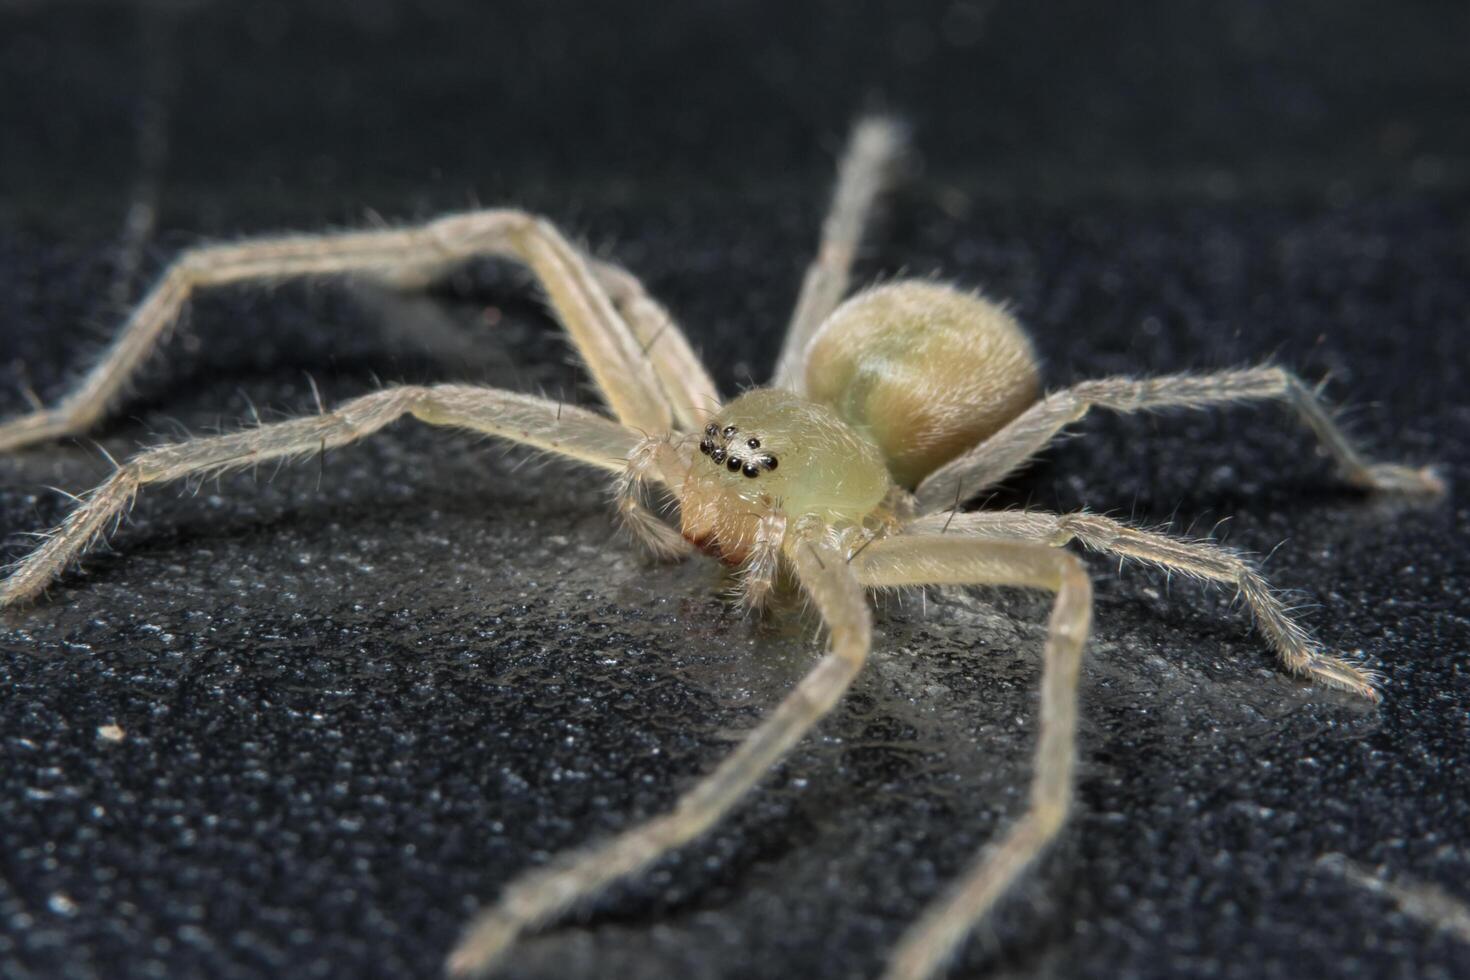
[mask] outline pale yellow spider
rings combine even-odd
[[[874,118],[856,126],[817,257],[809,267],[772,384],[724,403],[681,332],[628,272],[580,253],[544,220],[509,210],[476,211],[409,229],[277,238],[197,249],[182,255],[133,314],[105,358],[60,405],[0,425],[0,450],[79,432],[99,419],[196,289],[228,283],[316,275],[371,275],[407,285],[426,281],[473,255],[510,256],[533,269],[615,418],[525,394],[464,385],[400,386],[360,397],[321,415],[145,450],[122,465],[0,583],[0,606],[32,600],[120,515],[143,485],[245,467],[267,460],[307,456],[355,441],[407,415],[523,443],[613,473],[619,513],[635,534],[662,555],[701,550],[739,568],[744,599],[759,606],[785,571],[794,577],[830,630],[828,651],[815,668],[721,765],[684,795],[667,814],[524,875],[473,923],[447,963],[455,974],[483,974],[501,962],[516,938],[708,830],[836,704],[868,658],[871,630],[866,589],[926,585],[1010,585],[1050,590],[1055,596],[1044,653],[1039,735],[1029,809],[905,935],[887,967],[889,978],[930,978],[1056,834],[1069,807],[1073,780],[1079,665],[1090,624],[1091,588],[1081,561],[1060,546],[1074,539],[1088,548],[1237,587],[1287,671],[1376,699],[1375,678],[1358,666],[1318,649],[1246,559],[1215,544],[1152,533],[1101,516],[1027,511],[960,513],[958,506],[995,484],[1095,406],[1124,412],[1269,399],[1287,401],[1315,433],[1349,482],[1370,490],[1434,494],[1443,487],[1431,470],[1368,462],[1350,445],[1308,386],[1275,366],[1207,374],[1091,381],[1042,397],[1031,342],[1012,317],[988,300],[932,282],[898,281],[843,299],[863,225],[900,148],[897,127]],[[680,528],[670,527],[642,499],[650,485],[678,504]]]

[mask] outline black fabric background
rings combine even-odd
[[[1215,368],[1275,359],[1327,384],[1362,440],[1382,456],[1442,464],[1452,492],[1428,508],[1367,499],[1338,485],[1306,436],[1277,408],[1087,421],[992,503],[1095,510],[1207,532],[1260,554],[1329,647],[1359,653],[1389,677],[1380,709],[1282,677],[1230,595],[1096,559],[1096,634],[1084,675],[1078,803],[1057,847],[965,948],[956,977],[1463,977],[1468,946],[1335,872],[1327,854],[1470,901],[1467,820],[1467,366],[1463,340],[1470,299],[1470,15],[1462,3],[1198,3],[380,3],[7,3],[0,7],[0,416],[23,411],[25,386],[57,398],[171,257],[190,244],[268,231],[402,223],[479,202],[531,207],[633,268],[678,315],[727,393],[766,376],[814,238],[847,122],[865,106],[896,109],[915,127],[914,169],[862,261],[862,276],[939,275],[1007,301],[1033,329],[1053,387],[1089,376]],[[602,479],[470,438],[406,424],[323,462],[144,493],[120,534],[37,606],[0,616],[0,973],[17,977],[432,976],[470,911],[548,855],[662,811],[810,667],[814,624],[790,609],[750,622],[726,606],[713,562],[653,567],[612,529]],[[514,977],[868,977],[921,908],[1024,806],[1045,599],[997,590],[882,601],[874,662],[841,708],[714,833],[514,951]],[[211,293],[96,436],[0,458],[0,547],[12,559],[66,511],[66,500],[141,442],[313,410],[309,374],[333,403],[386,381],[462,379],[589,398],[522,274],[478,264],[424,297],[328,283]],[[125,215],[135,200],[157,205],[133,269]]]

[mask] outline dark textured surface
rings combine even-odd
[[[1470,399],[1463,341],[1470,286],[1464,5],[1155,3],[1122,21],[1089,5],[779,5],[707,4],[638,17],[635,3],[558,16],[530,3],[411,12],[386,3],[353,5],[9,6],[0,16],[0,416],[22,411],[24,383],[53,399],[115,323],[124,212],[153,186],[160,215],[132,291],[198,237],[415,218],[480,199],[541,209],[633,267],[681,318],[728,392],[766,374],[825,200],[832,154],[855,108],[877,97],[913,118],[922,160],[863,265],[865,275],[938,272],[1008,300],[1033,328],[1054,386],[1096,374],[1227,367],[1274,355],[1352,405],[1353,430],[1384,456],[1442,463],[1452,495],[1427,509],[1365,499],[1334,484],[1306,437],[1271,408],[1141,419],[1092,418],[995,502],[1098,510],[1206,528],[1270,558],[1272,581],[1303,593],[1303,615],[1331,648],[1360,652],[1389,677],[1381,709],[1283,678],[1228,596],[1097,561],[1097,629],[1086,668],[1079,801],[1059,846],[966,950],[957,976],[1457,976],[1470,950],[1318,863],[1332,853],[1470,901],[1467,697]],[[750,623],[724,607],[712,563],[652,567],[612,533],[601,479],[455,435],[405,425],[317,464],[144,493],[111,552],[93,556],[37,607],[0,616],[0,972],[10,976],[430,976],[472,908],[549,854],[659,812],[786,691],[816,654],[810,627],[789,611]],[[990,592],[886,602],[873,663],[842,708],[717,832],[514,952],[510,976],[871,977],[906,923],[1024,803],[1045,600],[1019,592]],[[312,408],[309,373],[333,402],[385,381],[459,378],[572,394],[580,381],[520,276],[490,265],[421,298],[328,284],[212,294],[97,441],[116,456],[146,439]],[[47,484],[80,491],[107,473],[103,455],[84,439],[0,459],[0,529],[7,558],[66,510]],[[167,147],[140,153],[138,133],[157,123]]]

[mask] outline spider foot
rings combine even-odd
[[[450,954],[445,963],[446,974],[455,978],[470,978],[487,976],[516,939],[520,930],[518,924],[495,910],[482,916]]]
[[[1300,667],[1299,673],[1317,682],[1333,688],[1353,693],[1376,703],[1382,700],[1381,686],[1385,682],[1381,674],[1365,669],[1339,657],[1325,654],[1317,654]]]
[[[1380,463],[1368,466],[1351,477],[1353,483],[1366,489],[1375,492],[1428,496],[1441,496],[1447,488],[1446,482],[1432,466],[1417,468],[1393,463]]]

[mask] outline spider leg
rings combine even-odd
[[[448,960],[449,973],[460,976],[481,975],[491,971],[520,933],[544,923],[703,833],[729,811],[762,776],[834,706],[865,663],[871,640],[871,619],[864,593],[838,551],[815,536],[792,535],[784,552],[830,631],[829,650],[813,670],[722,764],[679,799],[673,810],[601,844],[567,854],[509,884],[496,905],[476,918]]]
[[[1006,477],[1050,442],[1061,430],[1098,406],[1124,413],[1173,407],[1204,408],[1246,401],[1273,400],[1286,402],[1315,434],[1349,483],[1374,491],[1438,494],[1445,484],[1431,469],[1368,461],[1355,447],[1314,392],[1293,374],[1281,368],[1270,366],[1200,375],[1173,375],[1139,380],[1122,377],[1087,381],[1047,396],[982,443],[938,469],[919,484],[916,494],[921,514],[952,506],[957,494],[967,500]]]
[[[57,405],[0,424],[0,451],[83,431],[102,418],[136,370],[176,320],[182,307],[198,289],[235,283],[323,275],[366,274],[392,280],[481,255],[505,256],[526,263],[540,279],[553,307],[618,420],[652,432],[671,429],[674,417],[696,419],[709,411],[715,389],[677,329],[628,273],[603,263],[598,271],[545,220],[514,210],[486,210],[444,217],[417,227],[320,235],[297,235],[194,248],[180,255],[129,317],[110,348],[76,388]],[[607,296],[608,282],[637,314],[632,328]]]
[[[1249,607],[1259,628],[1286,671],[1378,701],[1377,677],[1344,659],[1322,651],[1305,628],[1292,619],[1285,604],[1266,582],[1255,563],[1232,549],[1207,541],[1183,539],[1141,529],[1102,516],[1086,513],[1062,514],[1026,511],[1022,512],[980,512],[958,516],[951,526],[951,533],[996,539],[1027,540],[1061,546],[1073,540],[1092,550],[1138,561],[1201,580],[1234,584]],[[937,529],[940,515],[931,515],[910,526],[915,532]]]
[[[757,526],[750,555],[740,569],[740,599],[747,609],[755,610],[763,606],[775,587],[779,568],[779,561],[789,521],[785,514],[777,510],[762,515]]]
[[[934,976],[956,952],[961,942],[1057,835],[1070,805],[1076,752],[1077,694],[1081,658],[1091,621],[1091,586],[1083,566],[1074,555],[1029,542],[976,540],[955,536],[900,536],[879,540],[852,557],[851,566],[863,584],[872,587],[947,584],[1011,585],[1049,590],[1057,594],[1048,627],[1041,684],[1040,727],[1028,810],[994,847],[987,849],[905,934],[890,961],[885,980],[923,980]]]
[[[616,486],[615,496],[618,513],[624,524],[655,556],[669,559],[682,557],[691,553],[694,549],[683,537],[646,506],[643,500],[644,485],[653,479],[671,486],[677,486],[677,474],[688,467],[668,437],[646,437],[629,453],[627,464]],[[661,480],[654,474],[666,474]]]
[[[649,359],[670,400],[676,424],[681,430],[696,431],[721,407],[721,401],[717,389],[685,335],[665,308],[650,296],[639,279],[626,269],[605,260],[591,259],[592,270],[620,313],[632,329],[642,351]]]
[[[806,270],[801,289],[784,341],[771,386],[803,390],[807,348],[821,324],[841,301],[849,285],[851,267],[874,203],[889,183],[905,140],[902,128],[892,119],[877,116],[860,119],[854,127],[840,165],[831,208],[824,222],[818,253]]]
[[[396,387],[362,396],[324,414],[261,426],[226,435],[159,446],[134,455],[97,488],[87,494],[40,546],[19,561],[0,585],[0,608],[34,598],[72,561],[103,535],[109,523],[123,512],[144,485],[244,468],[267,460],[305,457],[351,443],[408,414],[431,424],[467,428],[545,450],[614,472],[621,471],[640,434],[594,413],[523,394],[473,386],[441,385],[426,387]]]

